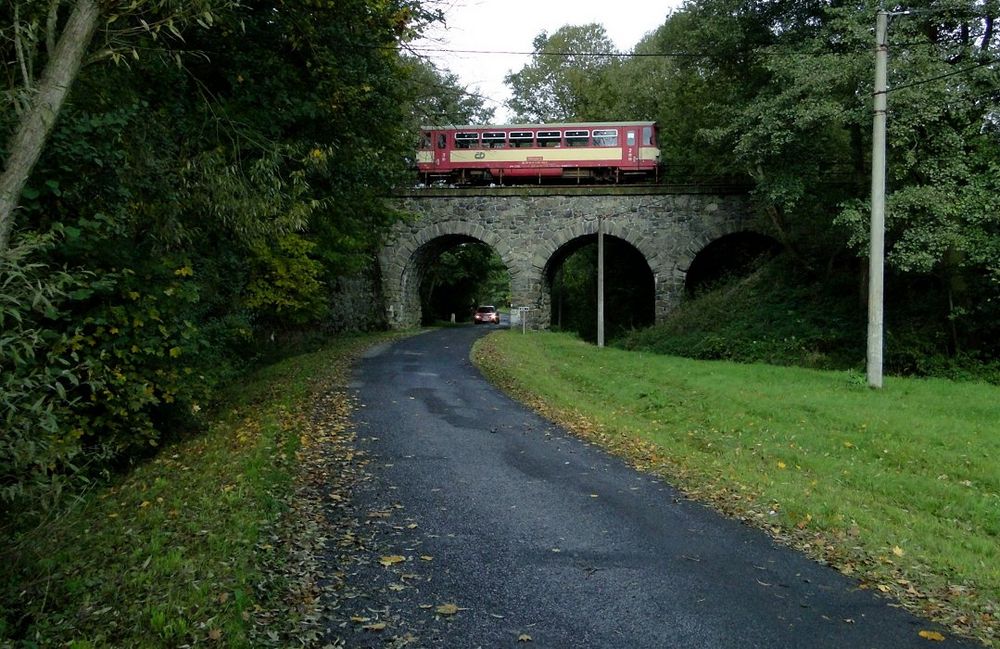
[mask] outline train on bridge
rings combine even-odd
[[[657,143],[657,127],[653,121],[597,122],[439,127],[422,127],[416,159],[417,169],[424,184],[481,185],[553,181],[583,183],[601,182],[614,183],[657,179],[660,153]]]

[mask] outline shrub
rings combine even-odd
[[[61,489],[65,468],[76,468],[73,463],[80,450],[81,431],[62,427],[78,398],[72,392],[80,386],[84,370],[83,363],[53,352],[56,346],[68,347],[71,343],[57,327],[59,308],[81,284],[93,277],[87,274],[73,274],[63,271],[54,271],[32,259],[52,247],[52,237],[23,236],[19,244],[0,256],[0,407],[0,421],[4,430],[0,440],[0,501],[9,502],[40,493],[49,499],[56,497]]]
[[[94,469],[106,467],[109,461],[157,445],[167,420],[194,418],[211,391],[212,380],[199,369],[198,352],[209,344],[187,317],[198,298],[190,265],[154,261],[142,276],[129,269],[93,272],[57,270],[34,260],[53,248],[55,239],[24,236],[21,244],[0,258],[0,328],[0,416],[5,433],[0,439],[0,500],[44,508],[57,499],[68,480],[85,480]]]

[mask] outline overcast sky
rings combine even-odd
[[[619,50],[629,50],[647,33],[659,27],[672,9],[681,6],[679,0],[447,0],[441,3],[446,13],[446,26],[433,28],[426,38],[413,45],[417,47],[462,50],[531,52],[533,39],[543,30],[550,34],[567,24],[577,25],[595,22],[603,25]],[[496,121],[503,122],[510,116],[504,104],[510,95],[502,80],[509,71],[517,71],[530,61],[530,56],[433,52],[421,52],[440,66],[457,74],[462,82],[490,99],[487,106],[496,108]]]

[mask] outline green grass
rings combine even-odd
[[[500,332],[480,342],[475,355],[487,374],[543,412],[649,470],[659,473],[698,499],[705,500],[862,579],[864,585],[899,597],[915,610],[1000,646],[1000,388],[982,383],[957,383],[944,380],[888,378],[883,391],[871,391],[858,373],[696,360],[612,349],[600,350],[567,335]]]
[[[16,529],[12,519],[0,533],[0,647],[170,647],[198,644],[232,647],[252,646],[255,615],[282,595],[269,567],[282,563],[282,550],[273,539],[275,527],[287,505],[296,472],[296,455],[315,390],[342,379],[353,353],[385,336],[345,338],[317,352],[289,358],[264,369],[233,388],[205,433],[161,449],[157,456],[108,484],[83,494],[43,521]]]

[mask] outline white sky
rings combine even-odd
[[[440,3],[445,11],[446,26],[433,28],[415,47],[461,50],[530,52],[534,38],[543,30],[550,34],[567,24],[577,25],[595,22],[602,24],[619,50],[628,51],[647,33],[662,25],[671,10],[680,6],[680,0],[446,0]],[[485,102],[487,106],[496,108],[495,120],[501,124],[511,116],[504,104],[510,94],[502,79],[510,71],[517,71],[530,61],[530,56],[421,52],[436,64],[457,74],[463,84],[493,100]]]

